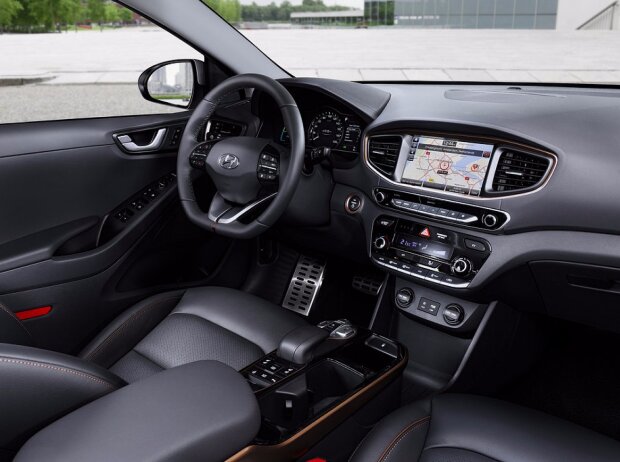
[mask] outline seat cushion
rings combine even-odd
[[[368,435],[352,456],[351,462],[445,462],[449,461],[470,462],[489,462],[493,461],[510,462],[549,462],[554,461],[573,462],[582,461],[603,462],[620,461],[620,443],[581,427],[542,413],[493,399],[475,396],[449,394],[403,407],[382,420]]]
[[[275,350],[283,337],[292,330],[307,323],[294,314],[255,296],[236,290],[217,287],[206,287],[157,295],[142,302],[124,313],[87,346],[80,356],[106,367],[128,382],[133,382],[162,370],[199,360],[218,360],[238,370],[242,369],[265,354]]]

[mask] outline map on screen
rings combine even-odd
[[[449,192],[478,196],[481,192],[494,146],[492,145],[460,141],[443,138],[419,136],[421,137],[413,137],[413,143],[403,171],[401,182],[406,184],[443,190]]]

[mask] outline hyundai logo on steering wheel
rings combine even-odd
[[[234,169],[238,167],[239,163],[239,159],[236,155],[227,153],[220,156],[218,162],[221,167],[225,169]]]

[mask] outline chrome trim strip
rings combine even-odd
[[[448,224],[455,224],[475,230],[483,232],[494,232],[499,231],[507,225],[511,220],[511,216],[508,212],[501,210],[487,207],[477,204],[471,204],[457,201],[445,198],[440,198],[415,192],[418,196],[433,200],[439,200],[465,206],[477,208],[504,215],[506,219],[505,223],[501,226],[499,228],[493,229],[471,226],[463,223],[459,223],[454,221],[448,222]],[[376,198],[374,192],[377,189],[399,193],[408,193],[405,191],[401,191],[385,187],[375,187],[373,190],[373,197],[376,203],[384,209],[396,213],[400,213],[404,212],[412,214],[424,214],[429,217],[440,221],[443,220],[451,220],[447,217],[430,214],[423,212],[397,208],[391,208],[376,201]]]
[[[551,162],[550,166],[543,181],[535,189],[526,191],[521,193],[517,192],[510,194],[499,194],[493,191],[493,195],[485,197],[468,195],[438,190],[432,191],[441,196],[459,197],[479,201],[505,199],[527,195],[537,192],[546,186],[555,171],[558,161],[557,155],[549,151],[544,151],[515,143],[508,142],[503,140],[481,136],[464,135],[435,132],[425,130],[421,130],[413,134],[422,135],[462,138],[467,138],[477,140],[486,140],[493,141],[496,146],[492,156],[490,168],[494,160],[499,149],[512,149],[529,153],[535,153],[540,156],[549,158]],[[370,139],[373,138],[391,136],[400,136],[403,140],[413,131],[410,129],[404,129],[401,133],[395,132],[385,132],[377,134],[365,134],[362,147],[363,153],[362,158],[365,165],[374,173],[391,184],[402,188],[411,189],[417,191],[428,191],[430,189],[398,182],[393,179],[386,176],[371,164],[368,156]],[[397,163],[394,175],[397,175],[397,168],[402,167],[401,160],[404,141],[403,142]],[[490,192],[486,190],[486,184],[492,177],[490,169],[483,185],[485,192]]]
[[[277,193],[273,193],[252,203],[246,206],[236,213],[230,217],[226,218],[222,218],[224,215],[234,208],[233,206],[218,216],[215,221],[222,224],[229,224],[235,221],[242,216],[249,212],[257,206],[266,201],[272,198],[277,195]]]
[[[413,277],[417,279],[428,281],[438,285],[446,286],[446,287],[463,289],[469,287],[470,283],[453,284],[440,281],[427,277],[422,276],[415,273],[409,272],[385,263],[377,261],[374,257],[371,257],[373,262],[379,265],[383,266],[403,274]]]

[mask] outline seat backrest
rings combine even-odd
[[[1,303],[0,304],[0,342],[4,343],[29,346],[33,346],[33,341],[32,337],[24,324],[17,318],[13,312]]]
[[[41,427],[61,417],[71,411],[125,385],[124,381],[109,371],[91,362],[60,353],[21,345],[0,343],[0,408],[2,416],[0,420],[0,450],[15,451],[30,436]]]

